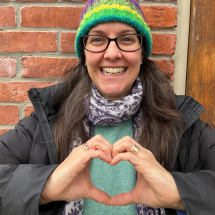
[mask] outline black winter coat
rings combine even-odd
[[[0,215],[14,215],[61,215],[66,202],[53,202],[39,207],[39,198],[49,176],[54,171],[58,164],[57,154],[53,137],[53,126],[58,110],[58,105],[53,105],[53,95],[56,85],[41,89],[32,89],[28,92],[35,109],[31,116],[20,121],[14,130],[11,130],[0,136]],[[188,215],[210,215],[215,214],[215,130],[211,129],[209,125],[199,120],[199,117],[203,110],[203,107],[190,97],[182,96],[176,96],[176,109],[183,113],[186,123],[186,130],[183,135],[179,135],[180,143],[178,156],[173,171],[170,172],[174,178]],[[167,215],[176,215],[176,211],[171,209],[166,209]]]

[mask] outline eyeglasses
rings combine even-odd
[[[138,50],[142,47],[142,43],[144,35],[138,34],[123,34],[125,35],[121,35],[115,38],[111,38],[101,35],[85,35],[81,37],[83,44],[84,47],[87,51],[96,53],[105,51],[108,47],[111,41],[115,41],[115,42],[117,46],[121,51],[128,52],[133,52]]]

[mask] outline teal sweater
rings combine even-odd
[[[111,166],[97,158],[92,161],[90,165],[90,173],[91,179],[94,185],[107,193],[112,197],[120,193],[131,191],[134,187],[136,183],[136,171],[133,165],[126,161],[122,161],[115,166]],[[136,206],[135,204],[124,206],[107,206],[96,202],[90,199],[84,199],[83,211],[83,215],[103,215],[101,214],[110,215],[121,215],[119,214],[128,215],[136,215]],[[132,127],[133,123],[133,118],[132,118],[118,125],[114,126],[95,126],[94,131],[94,136],[98,134],[102,135],[106,139],[112,144],[113,144],[118,140],[124,137],[124,136],[128,136],[133,137],[133,131]]]

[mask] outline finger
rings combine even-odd
[[[112,144],[101,135],[99,134],[95,136],[91,139],[95,139],[93,138],[100,140],[104,142],[107,146],[112,147]]]
[[[88,148],[91,149],[103,151],[109,156],[111,156],[112,146],[107,140],[100,135],[96,135],[96,136],[88,141],[87,142]]]
[[[128,161],[132,164],[134,165],[134,166],[139,164],[140,160],[138,156],[131,153],[131,152],[128,152],[124,153],[120,153],[116,155],[110,163],[110,165],[114,166],[115,165],[119,163],[119,162],[123,160],[124,161]]]
[[[111,155],[108,155],[103,152],[104,151],[96,150],[84,150],[83,148],[77,147],[72,152],[65,160],[61,165],[62,166],[66,169],[74,168],[73,173],[75,172],[76,174],[82,171],[88,165],[89,165],[93,158],[99,158],[103,161],[107,163],[110,163],[112,159]]]
[[[136,141],[134,139],[129,136],[126,136],[122,138],[114,143],[115,147],[116,146],[120,144],[125,141],[129,140],[132,141]]]
[[[120,145],[116,145],[118,146],[113,145],[112,152],[112,158],[113,158],[118,154],[124,152],[128,152],[127,149],[127,148],[123,143]]]
[[[139,149],[142,149],[143,147],[133,139],[131,137],[127,136],[114,143],[112,151],[112,155],[113,159],[118,153],[126,152],[130,152],[132,147],[134,146],[132,145],[135,145],[139,147]]]
[[[82,163],[86,165],[85,166],[89,164],[92,160],[92,159],[96,158],[100,158],[103,161],[107,163],[110,163],[112,160],[111,156],[109,156],[102,151],[96,150],[87,150],[89,151],[85,151],[84,154],[83,158]]]
[[[92,189],[86,197],[87,198],[89,198],[99,203],[101,203],[109,206],[111,203],[111,198],[108,194],[103,191],[100,190],[94,186],[93,185]]]
[[[99,134],[95,136],[88,141],[93,141],[93,143],[96,139],[97,140],[103,144],[109,147],[110,148],[112,148],[112,144],[101,135],[99,135]]]
[[[107,156],[111,157],[111,150],[113,149],[108,146],[103,144],[97,140],[97,143],[92,142],[94,141],[90,142],[86,142],[88,150],[85,149],[84,144],[83,144],[80,146],[79,146],[72,150],[72,154],[77,153],[85,153],[87,151],[92,150],[96,150],[103,151]]]
[[[135,198],[135,196],[134,196],[132,191],[128,192],[127,192],[119,194],[113,197],[112,197],[111,201],[111,205],[114,206],[120,205],[123,206],[136,203]]]

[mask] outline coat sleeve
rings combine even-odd
[[[19,122],[19,123],[14,130],[11,130],[0,136],[0,214],[5,215],[19,214],[20,215],[28,215],[51,214],[51,211],[55,210],[54,206],[58,205],[51,203],[44,206],[39,206],[39,198],[47,180],[51,174],[58,165],[29,164],[29,159],[31,151],[33,139],[38,122],[36,117],[30,116]]]
[[[215,198],[215,130],[211,129],[209,125],[203,122],[200,122],[196,133],[192,133],[192,139],[191,144],[195,144],[195,147],[191,147],[190,153],[189,157],[192,157],[198,151],[197,155],[199,159],[195,159],[195,164],[193,166],[199,165],[199,171],[195,170],[195,168],[191,171],[186,173],[176,172],[170,172],[172,175],[175,181],[184,204],[186,209],[187,215],[192,215],[196,214],[201,215],[206,215],[204,214],[210,215],[214,214],[215,208],[214,200]],[[197,150],[191,150],[197,147]],[[196,163],[199,162],[199,164]]]

